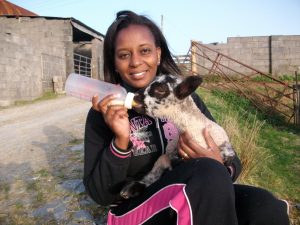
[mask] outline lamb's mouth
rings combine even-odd
[[[134,110],[139,113],[144,114],[145,114],[145,106],[143,102],[143,98],[142,95],[141,95],[137,93],[136,93],[133,100],[133,104],[132,105]]]

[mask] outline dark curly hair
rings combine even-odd
[[[152,21],[146,17],[135,13],[131,11],[125,10],[126,11],[121,11],[116,14],[116,18],[114,22],[110,26],[107,31],[104,41],[103,53],[104,59],[104,77],[106,81],[113,83],[121,83],[122,81],[120,76],[115,70],[114,60],[115,52],[115,41],[118,34],[122,29],[126,28],[130,25],[140,25],[148,27],[152,34],[155,40],[155,45],[161,48],[161,57],[160,66],[159,64],[156,76],[161,73],[166,74],[173,74],[175,75],[180,74],[180,70],[174,61],[171,53],[168,47],[167,42],[164,36],[158,26]]]

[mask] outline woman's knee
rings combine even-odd
[[[288,206],[285,202],[278,199],[271,193],[268,191],[260,188],[243,185],[235,185],[236,208],[239,224],[262,225],[266,224],[279,225],[289,225],[288,210]]]
[[[199,186],[203,186],[208,189],[215,189],[218,191],[228,191],[228,189],[233,192],[233,187],[231,178],[228,171],[224,165],[217,161],[209,158],[201,158],[197,159],[194,159],[186,163],[189,163],[193,170],[193,176],[195,179],[199,184]]]

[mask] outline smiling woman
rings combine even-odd
[[[187,131],[180,132],[174,123],[165,118],[155,118],[139,113],[137,109],[128,110],[123,106],[110,105],[116,97],[112,95],[108,95],[98,103],[97,97],[92,98],[93,105],[89,112],[86,123],[85,138],[84,184],[89,195],[99,204],[111,206],[108,216],[108,225],[127,224],[133,225],[140,224],[169,224],[188,225],[197,224],[214,225],[218,224],[243,225],[249,224],[262,225],[268,224],[277,225],[288,225],[288,219],[286,211],[287,205],[277,199],[269,192],[255,187],[233,184],[240,172],[241,168],[239,158],[235,155],[230,163],[225,163],[222,159],[217,145],[209,132],[199,131],[199,136],[203,134],[207,147],[195,142]],[[158,76],[165,74],[172,74],[176,77],[181,73],[172,57],[164,37],[158,27],[147,17],[138,15],[130,11],[121,11],[108,29],[104,42],[104,71],[106,80],[121,85],[128,91],[136,93],[147,86]],[[163,171],[163,175],[156,181],[147,187],[143,184],[135,186],[138,190],[132,195],[123,195],[121,190],[132,181],[141,180],[153,167],[158,158],[171,148],[184,158],[176,163],[171,170]],[[199,110],[210,120],[215,121],[199,96],[193,93],[191,101],[194,101],[195,110]],[[161,99],[165,94],[163,88],[156,91]]]

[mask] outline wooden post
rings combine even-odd
[[[295,124],[300,125],[300,85],[298,83],[298,73],[300,73],[300,68],[298,68],[298,71],[295,71],[296,84],[294,86],[295,93],[294,100],[294,110],[295,116],[294,114],[295,121],[294,119],[295,123]]]
[[[191,68],[193,76],[195,73],[196,75],[198,71],[197,70],[197,63],[196,59],[197,61],[196,54],[196,48],[193,40],[191,40]]]

